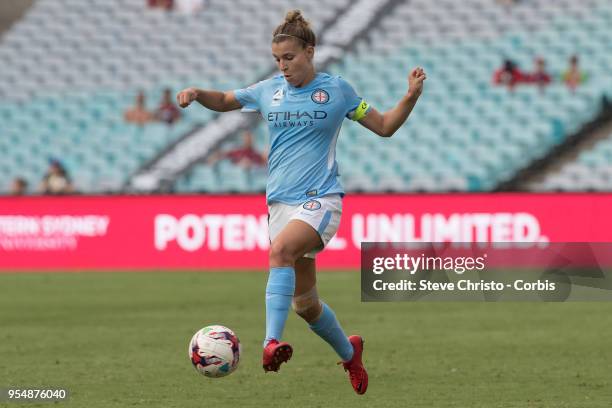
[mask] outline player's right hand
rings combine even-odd
[[[178,105],[182,108],[186,108],[188,106],[194,101],[197,99],[198,94],[196,89],[194,88],[186,88],[178,93],[177,96],[177,101]]]

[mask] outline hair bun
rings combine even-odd
[[[295,9],[296,10],[292,10],[287,13],[285,19],[285,23],[289,24],[302,23],[306,25],[308,24],[304,18],[301,12],[301,10]]]
[[[281,24],[277,26],[273,33],[272,43],[278,43],[284,41],[292,37],[302,42],[302,47],[306,45],[312,46],[316,46],[316,37],[308,21],[304,17],[301,10],[295,9],[287,12],[284,20]]]

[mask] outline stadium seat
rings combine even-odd
[[[466,0],[459,5],[453,0],[415,0],[397,3],[327,71],[344,76],[377,110],[388,110],[405,93],[407,70],[420,64],[429,72],[425,91],[408,122],[391,140],[379,140],[357,124],[345,124],[336,146],[342,180],[350,191],[479,191],[491,189],[558,145],[597,114],[603,95],[612,99],[612,44],[608,30],[612,23],[612,6],[606,0],[529,0],[508,9],[490,0]],[[270,31],[288,8],[302,8],[319,31],[351,2],[345,0],[306,1],[264,0],[257,8],[252,1],[209,0],[204,11],[196,14],[162,13],[147,9],[145,1],[137,0],[39,0],[0,40],[0,122],[0,150],[7,158],[0,167],[6,180],[23,174],[32,183],[38,183],[49,157],[62,157],[81,191],[120,191],[133,173],[187,133],[214,117],[213,113],[194,106],[183,111],[182,121],[171,127],[156,123],[141,128],[123,124],[123,111],[132,104],[137,90],[145,90],[149,109],[154,108],[165,86],[175,91],[190,85],[231,90],[248,85],[270,73],[274,67],[269,51]],[[589,81],[573,94],[558,82],[542,91],[534,87],[519,87],[513,92],[491,85],[491,75],[505,57],[515,59],[524,70],[531,70],[535,56],[543,56],[557,80],[566,66],[568,57],[579,50]],[[247,173],[223,161],[207,171],[203,165],[196,165],[177,180],[177,191],[261,191],[265,184],[265,172]],[[545,188],[571,188],[571,181],[594,189],[610,184],[606,164],[611,160],[608,148],[598,142],[593,151],[580,155],[579,164],[598,175],[587,184],[584,170],[566,170],[544,182]],[[267,143],[265,126],[258,124],[255,128],[257,149],[264,150]],[[218,147],[223,150],[235,142],[227,139]]]

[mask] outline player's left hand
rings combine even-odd
[[[422,93],[423,87],[423,83],[426,79],[426,74],[422,67],[418,67],[413,69],[408,78],[409,86],[408,94],[412,96],[417,97]]]

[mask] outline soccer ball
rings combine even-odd
[[[188,353],[190,359],[197,371],[207,377],[214,378],[224,377],[235,371],[239,363],[241,348],[239,340],[233,331],[226,327],[218,325],[212,325],[203,328],[195,333],[190,342]]]

